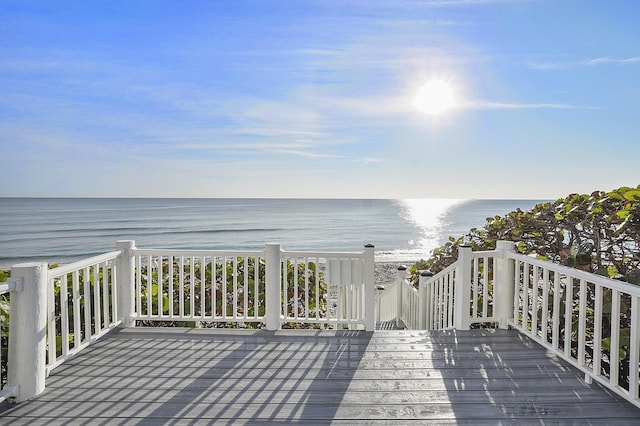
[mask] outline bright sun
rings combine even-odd
[[[422,113],[430,115],[440,115],[455,106],[455,100],[452,88],[448,83],[438,80],[432,80],[421,86],[414,98],[413,105]]]

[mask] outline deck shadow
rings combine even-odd
[[[588,384],[581,379],[584,375],[564,361],[530,339],[514,330],[474,330],[466,331],[448,330],[431,333],[429,340],[432,347],[433,357],[445,360],[441,373],[453,416],[458,424],[560,424],[626,424],[637,421],[640,410],[621,398],[597,384]]]
[[[3,422],[60,424],[70,422],[77,424],[134,424],[139,425],[216,423],[221,424],[250,423],[289,423],[301,421],[326,424],[332,421],[355,373],[372,334],[361,331],[321,331],[299,330],[272,332],[262,330],[244,331],[181,329],[139,329],[117,330],[53,372],[48,381],[45,393],[35,400],[12,407],[3,413]]]

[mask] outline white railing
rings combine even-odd
[[[494,311],[494,281],[493,276],[495,269],[495,261],[496,251],[477,251],[472,253],[471,265],[470,302],[471,300],[470,315],[470,323],[486,323],[495,322]]]
[[[9,278],[7,281],[0,283],[0,299],[2,314],[4,318],[0,318],[2,331],[0,334],[0,366],[2,366],[0,370],[0,403],[10,398],[15,398],[18,394],[18,387],[15,385],[8,384],[9,378],[6,363],[6,355],[8,352],[8,341],[9,337],[8,324],[4,323],[10,311],[10,301],[12,292],[21,292],[23,288],[23,280],[20,278]]]
[[[515,262],[515,292],[513,318],[510,324],[524,334],[552,351],[585,373],[588,380],[594,379],[640,407],[639,391],[640,385],[640,286],[625,283],[575,269],[539,260],[515,253],[509,253],[508,257]]]
[[[376,321],[381,322],[389,322],[394,321],[397,328],[409,328],[417,329],[421,328],[419,323],[420,313],[420,299],[417,291],[407,279],[407,270],[406,266],[402,265],[398,267],[398,272],[395,281],[380,286],[376,294]]]
[[[513,286],[500,270],[501,254],[504,249],[472,252],[470,247],[463,246],[459,248],[459,259],[435,275],[428,273],[421,274],[419,278],[419,293],[421,310],[420,319],[417,323],[424,329],[446,329],[450,328],[467,329],[473,324],[495,323],[505,326],[508,318],[504,316],[504,307],[501,311],[497,300],[503,292],[495,291],[498,286],[502,288]],[[503,247],[503,242],[498,242]]]
[[[398,283],[400,291],[399,297],[402,305],[398,308],[400,313],[399,318],[404,326],[405,327],[411,329],[419,329],[423,327],[420,315],[420,299],[418,291],[410,282],[403,278]]]
[[[46,323],[47,301],[47,265],[35,263],[14,265],[11,269],[12,276],[7,282],[2,284],[2,292],[10,292],[9,315],[9,329],[7,355],[7,382],[2,391],[2,399],[10,398],[14,402],[23,401],[44,391],[46,360]]]
[[[399,318],[398,311],[398,306],[397,302],[398,298],[398,292],[397,288],[398,284],[398,279],[394,282],[388,283],[378,290],[376,294],[376,321],[386,322],[391,321],[395,321]]]
[[[276,273],[271,293],[278,293],[269,312],[276,326],[298,327],[302,324],[312,324],[320,326],[365,326],[366,299],[365,282],[366,268],[365,253],[317,253],[281,251],[278,245],[271,245],[276,265],[267,261],[267,249],[260,251],[191,251],[147,249],[132,249],[134,269],[133,289],[134,303],[130,319],[136,321],[165,321],[233,323],[253,323],[256,328],[269,323],[267,282],[269,274]]]
[[[59,267],[48,271],[47,288],[47,375],[68,358],[120,324],[117,308],[118,289],[116,260],[120,254],[120,250]]]
[[[421,273],[419,285],[424,302],[424,314],[425,318],[424,323],[426,329],[448,329],[454,327],[454,301],[457,266],[456,262],[432,277]]]
[[[11,398],[18,403],[44,392],[45,377],[57,366],[117,326],[130,327],[144,321],[254,323],[269,330],[277,330],[285,326],[304,324],[319,326],[359,328],[372,332],[375,326],[374,247],[369,244],[362,253],[317,253],[283,252],[278,244],[267,244],[263,251],[200,251],[137,249],[133,241],[117,241],[116,251],[49,270],[46,264],[19,264],[12,267],[13,279],[0,285],[0,295],[11,292],[11,313],[8,349],[7,383],[0,393],[0,400]]]
[[[512,327],[549,349],[583,372],[588,381],[595,380],[640,407],[640,287],[516,253],[513,242],[499,241],[494,251],[471,252],[470,247],[460,247],[458,261],[434,276],[420,275],[418,296],[421,310],[417,321],[402,321],[407,328],[443,329],[450,328],[465,329],[484,323],[491,323],[503,328]],[[413,315],[414,306],[399,303],[397,318]],[[414,324],[425,324],[419,328]]]
[[[279,244],[267,244],[262,251],[200,251],[137,249],[132,241],[119,241],[116,251],[51,270],[44,264],[23,264],[12,267],[12,277],[8,283],[0,284],[0,294],[11,293],[7,384],[0,393],[0,398],[27,399],[43,392],[45,375],[65,360],[118,325],[133,326],[139,321],[170,321],[254,323],[269,330],[301,325],[362,328],[371,331],[375,326],[374,263],[373,246],[366,246],[363,253],[310,253],[281,251]],[[406,279],[406,268],[399,268],[397,282],[378,293],[378,320],[394,319],[402,326],[415,329],[469,328],[477,324],[492,323],[502,328],[513,327],[554,352],[593,379],[640,407],[640,287],[517,254],[513,242],[498,241],[496,250],[473,253],[470,247],[460,247],[458,261],[434,276],[422,272],[417,290]]]
[[[176,250],[133,249],[135,274],[133,291],[135,300],[134,320],[153,321],[262,322],[264,318],[265,271],[265,258],[264,251],[198,251]]]
[[[353,326],[365,324],[366,301],[365,280],[365,253],[312,253],[287,251],[282,253],[283,301],[283,319],[285,323]]]

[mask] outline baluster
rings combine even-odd
[[[561,283],[560,277],[561,277],[560,273],[554,271],[554,280],[553,284],[554,288],[553,317],[552,345],[555,350],[559,350],[560,314],[561,307],[560,305]]]
[[[594,322],[593,345],[593,362],[592,373],[596,376],[600,376],[601,374],[602,346],[601,348],[602,334],[602,319],[604,314],[603,311],[603,287],[596,283],[594,289],[595,293],[594,310]]]
[[[479,273],[479,259],[472,259],[473,271],[471,277],[471,289],[472,317],[476,320],[478,317],[478,309],[479,287],[478,277]],[[484,312],[482,312],[482,313],[484,317]]]
[[[483,257],[483,282],[482,287],[483,291],[483,295],[482,318],[486,319],[488,316],[489,287],[489,257]],[[493,314],[495,317],[495,306]]]
[[[89,341],[91,337],[91,303],[90,290],[91,284],[89,267],[85,267],[83,275],[83,288],[84,310],[84,342]]]
[[[640,352],[640,338],[638,335],[640,332],[640,314],[638,311],[639,307],[639,296],[631,295],[631,316],[629,358],[630,365],[629,370],[629,393],[632,398],[638,398],[639,388],[639,374]]]
[[[77,270],[73,272],[72,285],[73,314],[74,338],[73,337],[74,344],[74,348],[77,349],[80,347],[81,341],[81,315],[80,311],[81,307],[80,301],[79,278],[79,271]]]
[[[157,271],[158,269],[157,276],[157,305],[158,309],[157,314],[158,317],[162,318],[164,312],[163,301],[164,286],[163,274],[164,256],[161,254],[157,254]]]
[[[59,293],[60,301],[60,311],[61,333],[61,349],[63,357],[69,353],[69,318],[68,313],[69,309],[68,290],[68,274],[65,274],[60,277],[60,295]]]
[[[298,272],[299,266],[297,257],[295,257],[292,262],[293,272],[293,318],[297,320],[299,311],[298,296],[299,298],[298,291],[298,287],[299,283]]]
[[[565,292],[566,296],[565,301],[565,319],[564,330],[565,334],[564,345],[564,352],[565,356],[570,357],[571,355],[571,335],[572,319],[573,289],[573,278],[569,276],[565,275],[567,281],[565,284]]]
[[[101,285],[99,273],[99,264],[95,264],[91,267],[93,268],[94,282],[94,310],[95,314],[94,323],[94,333],[96,334],[100,333],[102,321],[101,316],[101,296],[100,298],[101,290]]]
[[[541,330],[542,338],[545,343],[548,343],[548,313],[549,305],[548,301],[549,285],[549,270],[544,267],[542,281],[543,279],[542,294],[542,305],[541,326]]]
[[[619,344],[620,320],[620,291],[612,289],[611,326],[610,351],[609,359],[610,363],[610,384],[617,387],[619,383],[619,364],[618,360]]]
[[[179,263],[179,311],[180,317],[184,318],[185,314],[185,303],[184,290],[185,292],[184,285],[184,271],[185,267],[184,256],[180,256]]]
[[[238,315],[238,267],[237,256],[233,256],[232,259],[233,273],[232,277],[233,283],[233,313],[232,318],[236,319]]]
[[[109,270],[107,264],[107,262],[103,262],[101,266],[103,275],[102,278],[103,282],[102,287],[103,292],[102,294],[103,302],[102,300],[103,312],[103,328],[106,329],[109,327]]]
[[[531,332],[533,337],[537,338],[539,337],[538,328],[538,317],[539,293],[539,266],[532,266],[532,277],[533,279],[531,283],[531,303],[532,307],[531,312]]]
[[[220,306],[219,313],[219,318],[222,319],[226,317],[226,308],[227,304],[226,297],[226,282],[227,278],[226,267],[226,256],[222,255],[219,258],[220,268],[220,272],[218,277],[219,283],[219,294],[216,296],[220,298],[219,299],[216,304]]]
[[[243,269],[243,318],[248,319],[248,309],[249,303],[248,305],[249,293],[249,273],[248,260],[248,256],[244,256],[243,261],[244,268]]]
[[[217,256],[212,256],[212,316],[214,319],[218,318],[217,301],[218,276],[217,269]]]
[[[584,279],[581,279],[580,282],[579,298],[578,341],[578,349],[577,360],[579,365],[584,366],[585,364],[585,357],[586,335],[586,314],[587,306],[586,287],[586,283]]]
[[[174,256],[170,254],[167,259],[168,265],[168,306],[169,304],[168,316],[173,319],[174,315],[174,285],[173,281],[174,271]]]

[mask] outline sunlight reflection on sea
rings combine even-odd
[[[443,233],[449,223],[447,214],[453,206],[460,204],[465,200],[453,199],[404,199],[395,201],[399,209],[399,216],[416,226],[418,232],[415,237],[408,241],[408,248],[389,251],[379,254],[378,259],[382,261],[415,260],[422,258],[428,257],[431,251],[442,244],[443,240],[446,236]]]

